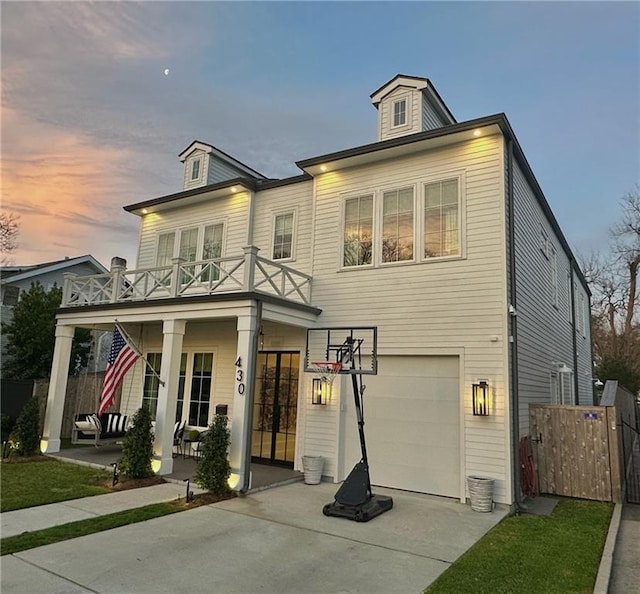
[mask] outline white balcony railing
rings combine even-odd
[[[110,273],[88,276],[80,276],[70,273],[65,274],[62,307],[76,307],[114,303],[133,302],[171,298],[240,292],[259,292],[310,305],[311,301],[311,276],[270,260],[258,256],[258,248],[249,245],[242,256],[219,258],[194,262],[189,262],[176,258],[171,265],[130,271],[123,267],[113,266]]]

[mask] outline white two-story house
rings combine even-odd
[[[141,361],[128,374],[122,412],[131,414],[144,403],[152,409],[156,422],[154,467],[161,475],[172,471],[172,435],[175,419],[185,419],[189,427],[204,429],[214,416],[216,405],[227,405],[231,423],[233,486],[242,491],[249,487],[251,460],[300,468],[302,455],[323,455],[325,479],[342,481],[360,456],[350,382],[340,375],[325,406],[311,404],[312,374],[302,372],[307,328],[375,325],[378,330],[378,374],[366,376],[365,409],[367,444],[373,485],[466,499],[465,476],[478,475],[495,478],[495,501],[511,504],[519,498],[518,443],[528,432],[529,403],[592,403],[589,289],[504,113],[458,123],[428,79],[399,74],[370,95],[378,116],[378,139],[374,143],[299,161],[300,175],[285,179],[268,178],[211,145],[195,141],[179,155],[184,165],[184,191],[124,207],[141,221],[136,269],[116,265],[109,274],[67,278],[63,303],[57,317],[57,336],[43,440],[44,452],[57,452],[71,339],[75,326],[108,330],[121,323],[165,384]],[[473,415],[472,386],[482,381],[488,386],[488,414]]]

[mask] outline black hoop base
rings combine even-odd
[[[393,508],[393,500],[391,497],[379,495],[372,495],[368,501],[358,505],[344,505],[335,501],[323,507],[323,514],[326,516],[340,517],[359,522],[366,522]]]

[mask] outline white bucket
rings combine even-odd
[[[472,510],[480,512],[491,512],[494,506],[493,499],[494,479],[474,476],[467,476],[467,482]]]
[[[302,460],[304,475],[304,480],[305,484],[319,484],[321,481],[322,471],[324,464],[324,458],[321,456],[303,456]]]

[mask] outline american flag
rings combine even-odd
[[[134,364],[140,355],[135,349],[131,347],[116,327],[114,333],[106,369],[103,387],[100,400],[99,415],[103,414],[112,402],[115,395],[116,390],[122,381],[127,372]]]

